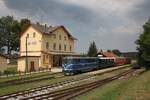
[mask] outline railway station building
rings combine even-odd
[[[48,69],[48,68],[61,66],[62,62],[62,58],[66,56],[76,56],[79,54],[75,53],[75,42],[77,39],[63,26],[52,26],[42,25],[38,23],[36,24],[31,24],[25,31],[20,34],[20,56],[18,59],[18,71],[24,72],[25,71],[36,71],[42,69]]]

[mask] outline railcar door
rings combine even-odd
[[[86,71],[86,64],[85,59],[80,59],[80,67],[81,65],[80,70],[82,71]]]

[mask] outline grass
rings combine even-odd
[[[9,75],[12,74],[10,75],[14,74],[14,75],[18,73],[17,68],[18,67],[7,67],[7,69],[3,71],[5,72],[1,75]]]
[[[17,76],[4,77],[0,77],[0,82],[3,82],[13,80],[25,78],[29,78],[29,79],[33,77],[39,77],[44,75],[48,75],[54,72],[51,72],[47,71],[49,72],[44,72],[36,73],[28,74]]]
[[[10,86],[4,87],[0,87],[0,95],[6,94],[10,93],[24,90],[33,88],[46,85],[54,83],[62,80],[62,79],[58,79],[52,78],[52,79],[40,81],[38,82],[34,82],[28,83],[17,85]],[[62,78],[64,79],[66,78]]]
[[[103,86],[91,91],[76,98],[74,99],[79,100],[150,100],[150,71],[148,71],[146,72],[141,75],[129,78],[130,79],[125,79],[117,80]]]
[[[17,66],[13,66],[15,67],[8,67],[7,70],[8,71],[17,73]]]

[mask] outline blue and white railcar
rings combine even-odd
[[[67,75],[67,74],[69,75],[72,74],[70,75],[77,73],[89,71],[94,70],[99,68],[99,61],[97,57],[65,57],[63,60],[63,66],[62,64],[63,68],[63,72]]]

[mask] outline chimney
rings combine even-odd
[[[47,28],[47,24],[45,24],[45,28]]]
[[[38,25],[40,25],[40,23],[38,22],[35,23]]]
[[[52,26],[49,26],[49,28],[52,28]]]

